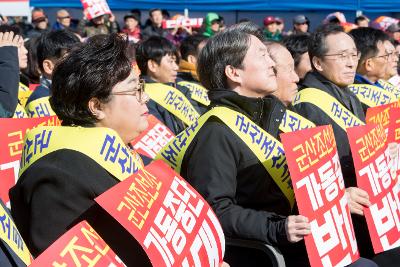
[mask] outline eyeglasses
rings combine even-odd
[[[390,57],[391,58],[399,58],[399,54],[400,56],[399,52],[395,51],[392,51],[394,52],[384,54],[384,55],[369,57],[372,58],[384,58],[385,61],[388,61]]]
[[[72,17],[70,16],[62,16],[64,17],[60,16],[62,17],[56,17],[59,19],[69,19]]]
[[[333,59],[337,60],[341,62],[345,62],[348,59],[350,59],[354,61],[358,61],[359,60],[361,56],[360,52],[354,53],[348,53],[342,52],[344,53],[332,54],[325,54],[324,57],[334,57]]]
[[[140,79],[137,87],[136,87],[132,90],[128,90],[116,92],[111,93],[111,95],[128,95],[135,96],[139,103],[145,103],[148,101],[148,97],[147,96],[144,92],[145,86],[145,81],[142,79]]]

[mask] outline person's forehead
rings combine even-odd
[[[69,15],[69,13],[65,10],[60,10],[59,12],[58,10],[58,15],[61,16]]]
[[[394,45],[389,41],[387,39],[384,43],[384,45],[386,49],[395,50],[395,49]]]
[[[354,41],[348,34],[342,32],[335,34],[331,34],[326,37],[326,41],[325,44],[329,52],[330,51],[339,51],[337,52],[348,50],[355,50],[356,46]]]

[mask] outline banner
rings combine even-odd
[[[358,250],[352,223],[338,154],[336,148],[336,143],[332,126],[327,125],[294,132],[281,134],[281,138],[284,148],[295,194],[300,214],[308,217],[311,227],[311,234],[305,237],[305,242],[311,267],[328,266],[344,266],[350,264],[359,258]]]
[[[162,25],[163,28],[166,29],[170,29],[178,27],[188,27],[199,28],[201,27],[203,22],[203,18],[189,18],[184,17],[174,20],[163,20]]]
[[[393,108],[400,107],[400,101],[397,101],[392,103],[384,105],[368,108],[366,114],[366,121],[367,123],[371,123],[380,124],[384,129],[387,135],[388,133],[389,124],[390,120],[389,111]]]
[[[140,244],[146,253],[153,266],[186,266],[205,267],[210,266],[219,267],[223,260],[225,244],[223,232],[217,218],[205,200],[183,179],[167,165],[161,161],[155,161],[125,180],[116,185],[95,199],[98,204],[121,224]]]
[[[167,145],[169,141],[173,139],[176,136],[169,130],[170,129],[161,122],[153,115],[148,115],[148,121],[149,125],[148,128],[131,142],[132,145],[137,152],[150,158],[154,159],[156,155],[163,147]]]
[[[393,119],[391,119],[389,124],[388,139],[388,144],[389,154],[394,155],[393,162],[393,169],[395,169],[397,173],[397,180],[399,179],[400,171],[400,108],[391,108],[390,111],[389,117]]]
[[[399,195],[400,187],[396,186],[397,180],[396,170],[393,169],[393,163],[392,159],[396,156],[391,154],[387,145],[387,136],[382,126],[378,124],[366,124],[368,125],[349,128],[347,132],[356,170],[358,187],[364,190],[368,193],[371,206],[367,208],[363,208],[375,254],[391,249],[400,245],[400,225],[399,210],[400,206]]]
[[[23,266],[27,266],[31,263],[32,257],[17,228],[8,209],[0,199],[0,242],[3,244],[0,248],[4,252],[9,252],[5,254],[9,257],[8,261],[15,263],[12,266],[18,267]],[[0,263],[3,261],[0,259]]]
[[[106,0],[81,0],[86,18],[89,20],[93,19],[93,18],[107,14],[111,14],[111,11],[108,5]]]
[[[31,13],[30,8],[30,1],[28,0],[1,0],[0,3],[1,16],[24,16],[29,17]],[[3,24],[2,19],[0,19],[0,25]]]
[[[83,266],[100,267],[124,267],[126,266],[97,233],[85,220],[76,225],[63,235],[41,254],[34,261],[29,267],[42,267],[46,266],[69,267],[79,267]]]
[[[0,121],[0,197],[7,205],[9,201],[8,191],[13,186],[14,186],[17,180],[20,167],[20,160],[22,153],[25,135],[27,131],[38,126],[55,126],[61,124],[57,117],[53,116],[54,117],[32,118],[1,118]]]

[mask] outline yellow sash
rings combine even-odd
[[[385,90],[392,93],[393,94],[399,99],[400,97],[400,88],[397,87],[388,82],[381,79],[377,81],[383,88]]]
[[[117,133],[113,130],[109,128],[104,128],[96,127],[90,128],[58,126],[45,126],[35,128],[28,132],[25,137],[24,147],[21,158],[21,167],[19,175],[21,175],[35,162],[42,157],[57,150],[64,149],[74,150],[83,153],[95,161],[110,173],[117,179],[121,181],[127,178],[144,166],[138,153],[132,152],[123,142]]]
[[[186,125],[190,125],[198,119],[199,115],[188,99],[185,97],[186,96],[174,87],[159,83],[149,83],[145,85],[145,90],[151,99],[163,107],[179,119],[183,121]]]
[[[350,127],[366,124],[363,122],[333,97],[327,93],[321,90],[314,88],[305,88],[298,93],[293,103],[294,106],[301,103],[311,103],[319,108],[344,130]]]
[[[296,113],[289,110],[286,110],[280,125],[279,128],[283,133],[292,132],[299,130],[316,127],[315,126],[315,124],[302,116]]]
[[[13,118],[27,118],[29,117],[26,112],[24,108],[18,103],[14,114]]]
[[[210,101],[208,97],[208,90],[199,84],[191,82],[186,81],[177,82],[179,83],[177,84],[188,88],[191,92],[191,98],[196,101],[206,106],[210,105]]]
[[[27,113],[28,113],[29,117],[35,118],[38,117],[43,117],[56,115],[54,111],[52,109],[49,102],[49,97],[43,97],[41,98],[40,98],[30,102],[25,108]]]
[[[3,205],[0,205],[0,239],[4,241],[19,258],[28,266],[31,262],[31,256],[29,251],[19,232],[18,231],[16,226],[8,212],[5,209]]]
[[[172,140],[157,154],[156,159],[160,159],[164,161],[179,173],[181,168],[182,161],[186,151],[194,137],[205,122],[212,116],[219,118],[224,123],[244,142],[257,157],[262,164],[286,197],[292,208],[294,203],[294,194],[282,144],[272,136],[257,125],[244,115],[225,107],[215,107],[200,117],[199,120],[187,128]]]
[[[32,91],[26,86],[20,82],[19,84],[18,99],[21,106],[25,106],[27,101],[29,97],[32,93]]]
[[[358,98],[361,102],[369,107],[373,107],[382,105],[387,104],[393,102],[397,100],[397,98],[393,93],[386,91],[379,87],[373,85],[365,84],[353,84],[348,86],[348,87]]]

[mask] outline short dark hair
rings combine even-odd
[[[16,35],[20,35],[21,37],[22,33],[21,35],[21,30],[18,26],[14,25],[11,26],[6,24],[2,24],[4,25],[0,25],[0,32],[4,33],[7,32],[13,32],[15,36]]]
[[[162,10],[159,8],[152,8],[154,9],[150,9],[149,12],[149,16],[152,17],[153,12],[158,11],[160,11],[162,14]]]
[[[187,60],[189,55],[191,55],[197,57],[199,44],[203,41],[207,39],[205,36],[201,35],[192,35],[194,36],[189,36],[184,39],[181,43],[179,48],[181,57],[183,60]]]
[[[139,16],[137,14],[133,13],[129,14],[128,14],[124,16],[124,21],[125,23],[127,19],[131,18],[137,21],[138,22],[140,22]]]
[[[47,59],[58,59],[62,57],[67,51],[80,42],[79,38],[73,33],[68,30],[55,30],[57,31],[52,31],[41,35],[38,41],[37,48],[37,53],[38,65],[41,71],[43,71],[43,61]]]
[[[378,47],[377,46],[379,42],[390,41],[390,37],[384,32],[378,29],[367,27],[362,27],[355,29],[351,30],[349,33],[353,38],[355,42],[357,49],[361,54],[360,58],[359,63],[364,61],[366,59],[377,55],[378,51]]]
[[[363,15],[359,15],[361,16],[356,17],[354,21],[354,23],[358,25],[358,22],[367,20],[368,22],[368,18]]]
[[[98,35],[88,39],[87,43],[80,45],[72,50],[64,60],[56,66],[53,76],[51,90],[50,104],[64,126],[65,125],[92,126],[99,120],[89,111],[88,104],[90,99],[96,98],[103,103],[107,103],[111,98],[111,91],[116,84],[126,79],[130,74],[132,70],[130,60],[127,54],[128,40],[117,34],[111,34],[109,35]]]
[[[307,34],[294,34],[289,36],[288,36],[283,39],[283,44],[288,50],[292,56],[294,60],[295,67],[297,67],[301,61],[301,57],[304,53],[308,52],[308,47],[310,39],[310,36]]]
[[[167,39],[163,37],[153,36],[138,44],[136,51],[136,61],[139,68],[142,74],[143,75],[147,75],[148,68],[147,65],[148,61],[151,60],[155,61],[158,64],[160,64],[163,57],[169,55],[178,57],[177,48]]]
[[[311,34],[310,39],[308,45],[308,50],[311,63],[314,57],[323,58],[326,53],[328,52],[328,48],[326,45],[326,38],[331,35],[335,35],[340,33],[344,33],[346,34],[341,26],[334,24],[328,23],[317,28],[315,32]],[[314,69],[314,65],[312,64],[311,64],[313,69]]]
[[[198,59],[197,73],[203,86],[209,90],[214,90],[220,88],[228,89],[227,78],[225,74],[225,69],[228,64],[236,68],[243,68],[243,61],[250,46],[250,42],[251,34],[247,33],[243,31],[230,29],[228,29],[216,35],[210,39],[200,53]]]
[[[256,23],[249,21],[245,22],[241,22],[233,25],[228,28],[227,30],[236,30],[249,34],[253,35],[263,42],[265,39],[265,35],[264,37],[263,31]]]

